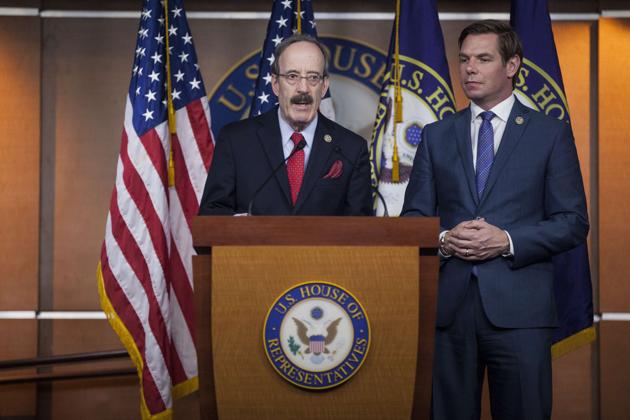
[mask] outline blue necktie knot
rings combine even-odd
[[[479,114],[484,122],[490,122],[496,115],[491,111],[485,111]]]

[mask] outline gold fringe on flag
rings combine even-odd
[[[176,124],[175,113],[172,99],[171,78],[170,57],[168,25],[168,0],[163,0],[165,21],[164,27],[165,29],[166,66],[167,94],[168,123],[170,135],[176,134]],[[169,187],[175,186],[175,179],[172,141],[169,150],[168,173],[168,183]]]
[[[596,331],[593,325],[554,344],[551,349],[552,359],[556,359],[588,343],[595,341],[596,337]]]
[[[105,314],[110,325],[118,336],[129,355],[137,371],[140,389],[140,403],[141,418],[144,420],[172,420],[172,409],[168,409],[160,413],[153,415],[150,412],[146,403],[143,390],[143,374],[144,364],[142,356],[131,334],[122,320],[120,319],[106,293],[101,263],[99,262],[97,268],[97,272],[98,292],[102,309]]]

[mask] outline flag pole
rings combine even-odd
[[[167,85],[167,106],[169,133],[170,131],[171,136],[176,133],[176,126],[175,113],[172,99],[171,78],[170,55],[168,25],[169,20],[168,13],[168,0],[163,0],[164,8],[164,14],[165,22],[164,20],[165,36],[165,50],[166,60],[165,58],[166,72],[165,70]],[[172,145],[169,149],[168,172],[168,186],[171,187],[175,186],[173,151]]]
[[[297,8],[297,33],[300,34],[302,33],[301,11],[301,0],[296,0]]]
[[[392,182],[400,182],[398,149],[397,144],[397,124],[403,121],[402,108],[403,103],[400,84],[401,78],[399,60],[399,29],[400,7],[400,0],[396,0],[395,27],[395,39],[394,62],[393,80],[394,86],[394,113],[393,136],[392,169]]]

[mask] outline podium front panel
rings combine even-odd
[[[220,419],[264,419],[293,418],[305,420],[327,418],[350,419],[410,419],[412,410],[418,348],[419,284],[420,259],[417,247],[250,246],[215,246],[212,251],[211,300],[208,305],[211,309],[212,355],[217,414]],[[278,296],[295,285],[312,281],[331,282],[349,291],[360,301],[368,316],[371,332],[371,344],[364,363],[358,372],[344,384],[328,390],[314,391],[300,388],[288,382],[275,371],[267,358],[263,345],[263,325],[268,311]]]

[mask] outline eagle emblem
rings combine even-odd
[[[308,389],[326,389],[338,386],[355,374],[365,360],[370,344],[370,329],[365,310],[357,299],[348,290],[329,282],[314,281],[295,285],[281,294],[269,309],[263,333],[266,356],[278,374],[293,384]]]
[[[322,353],[329,354],[330,350],[326,347],[334,341],[337,335],[338,326],[342,318],[338,318],[331,322],[325,322],[323,328],[313,324],[305,320],[300,320],[294,317],[293,318],[297,328],[297,334],[299,339],[304,345],[309,347],[305,351],[306,354],[313,354],[311,361],[318,364]],[[323,329],[325,327],[325,336]]]

